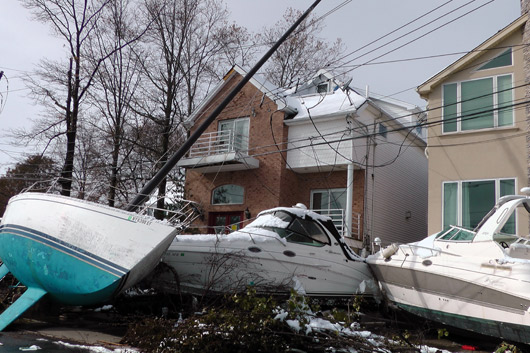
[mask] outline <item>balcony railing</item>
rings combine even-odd
[[[319,210],[313,210],[313,211],[322,215],[330,217],[332,220],[339,233],[345,237],[359,238],[361,230],[361,214],[354,212],[352,220],[352,229],[350,233],[351,234],[347,234],[345,220],[345,209],[321,209]]]
[[[248,154],[248,136],[245,136],[238,134],[233,130],[224,130],[226,131],[221,131],[206,133],[202,134],[200,138],[196,141],[190,149],[188,154],[189,158],[198,157],[202,157],[237,152]]]

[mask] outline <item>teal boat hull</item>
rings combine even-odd
[[[2,255],[2,260],[12,274],[26,286],[42,288],[54,299],[63,303],[74,305],[90,305],[111,299],[116,292],[123,277],[128,273],[128,269],[119,266],[108,262],[91,253],[78,249],[51,236],[25,227],[7,224],[0,226],[0,249],[10,249]]]

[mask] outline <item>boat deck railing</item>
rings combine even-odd
[[[436,256],[440,254],[445,254],[457,257],[463,256],[460,254],[449,252],[433,246],[428,246],[420,245],[417,243],[399,243],[395,242],[390,244],[387,246],[382,246],[381,241],[377,242],[372,242],[372,249],[373,253],[380,251],[384,257],[390,257],[398,251],[402,253],[405,257],[410,255],[409,252],[415,256],[419,256],[425,258]]]
[[[404,247],[408,247],[413,254],[413,255],[422,257],[426,257],[435,256],[439,254],[445,254],[458,257],[461,257],[461,255],[443,250],[439,248],[424,246],[416,244],[406,243],[408,244],[399,244],[399,247],[400,251],[404,252]],[[430,256],[422,253],[419,251],[430,252]]]
[[[186,228],[196,219],[202,214],[200,206],[195,202],[183,199],[179,199],[175,200],[171,203],[166,203],[167,208],[158,208],[157,205],[158,199],[152,197],[149,202],[144,205],[137,213],[143,215],[154,216],[158,210],[164,216],[164,220],[176,227],[180,229]],[[50,194],[59,194],[61,190],[61,186],[59,182],[60,178],[48,179],[50,180],[37,181],[21,191],[22,192],[38,192]],[[85,194],[78,199],[91,199],[89,194]]]
[[[60,191],[60,186],[59,182],[60,178],[54,178],[52,179],[44,180],[35,182],[28,187],[25,188],[21,190],[21,193],[27,192],[31,192],[54,193],[59,193]]]
[[[150,202],[140,209],[137,213],[143,215],[154,216],[157,211],[161,212],[164,216],[164,220],[181,229],[185,229],[202,214],[199,205],[195,202],[188,200],[181,199],[173,204],[168,204],[169,208],[161,208],[157,207],[157,200]]]

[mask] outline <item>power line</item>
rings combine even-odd
[[[453,1],[454,0],[450,0],[437,7],[421,15],[401,26],[381,36],[370,42],[351,52],[343,56],[338,59],[340,61],[347,57],[352,55],[373,44],[374,44],[391,35],[406,27],[415,22],[423,18],[439,9]],[[383,45],[367,53],[369,53],[382,47],[388,44]],[[402,36],[402,37],[411,33],[410,32]],[[450,13],[445,13],[442,17],[446,15]],[[360,58],[358,57],[352,60]],[[476,1],[472,0],[471,2]]]

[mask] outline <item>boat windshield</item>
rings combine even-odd
[[[257,225],[260,227],[276,232],[281,237],[292,243],[314,246],[322,246],[330,244],[330,240],[325,231],[318,223],[313,220],[300,218],[283,211],[277,211],[272,215],[282,221],[288,223],[288,227],[279,227],[269,224]]]
[[[443,231],[439,233],[436,237],[436,239],[440,240],[451,241],[472,241],[476,234],[475,232],[458,227],[451,227],[449,230]]]

